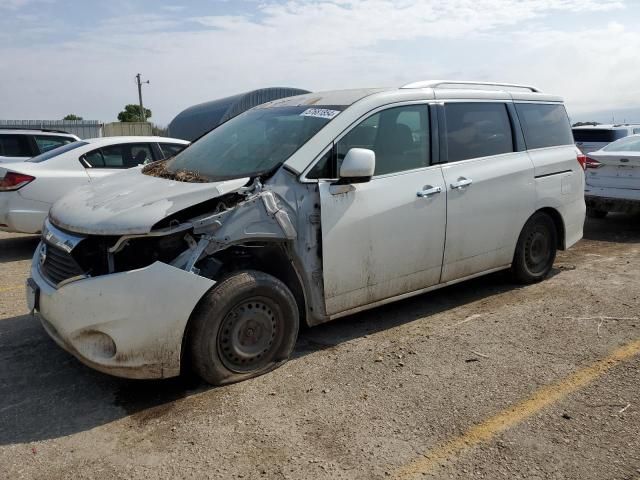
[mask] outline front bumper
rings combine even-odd
[[[166,378],[176,376],[180,373],[182,343],[186,326],[192,311],[202,297],[216,282],[160,262],[141,269],[92,278],[87,278],[68,283],[57,289],[50,284],[39,270],[39,246],[32,262],[31,277],[39,289],[35,313],[50,336],[63,348],[90,367],[105,373],[126,378]]]

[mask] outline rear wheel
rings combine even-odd
[[[295,345],[299,326],[298,307],[292,294],[285,284],[273,276],[257,271],[243,271],[234,274],[218,283],[202,300],[194,312],[188,338],[192,367],[201,378],[214,385],[232,383],[263,374],[275,368],[288,359]]]
[[[601,219],[607,216],[608,212],[609,211],[597,209],[592,207],[587,207],[586,215],[588,218]]]
[[[542,212],[537,212],[528,220],[520,234],[511,268],[514,276],[518,282],[526,284],[538,282],[548,276],[555,260],[557,249],[557,231],[554,223],[550,216]]]

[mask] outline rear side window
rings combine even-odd
[[[446,129],[448,156],[448,161],[450,162],[514,152],[514,145],[511,124],[506,105],[502,103],[450,103],[445,105]]]
[[[104,159],[100,150],[96,150],[86,153],[82,158],[83,162],[86,166],[94,168],[104,168],[105,166]]]
[[[177,154],[184,149],[187,145],[178,144],[164,143],[159,144],[165,159],[173,156]]]
[[[106,168],[124,168],[126,163],[125,156],[125,150],[124,145],[115,145],[107,147],[101,149],[105,169]]]
[[[560,104],[541,104],[517,103],[516,107],[519,119],[522,126],[527,149],[533,149],[565,145],[573,145],[574,141],[568,117],[564,106]]]
[[[154,161],[150,146],[147,144],[137,144],[133,145],[130,145],[130,149],[129,156],[125,164],[125,168],[136,167],[134,166],[145,165]]]
[[[628,134],[626,130],[600,129],[581,129],[577,128],[572,131],[575,142],[586,142],[609,143],[624,137]]]
[[[75,139],[59,136],[48,136],[36,135],[34,137],[38,147],[40,153],[44,153],[59,147],[75,141]]]
[[[23,135],[7,134],[2,134],[0,137],[0,156],[19,157],[31,157],[32,155],[27,136]]]
[[[111,169],[124,168],[130,168],[149,163],[154,161],[149,144],[120,144],[106,147],[89,152],[83,156],[83,160],[86,165],[95,168],[107,168]]]

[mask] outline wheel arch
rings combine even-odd
[[[260,245],[250,244],[239,244],[214,253],[206,258],[213,258],[221,262],[223,267],[219,273],[212,279],[218,281],[236,272],[247,269],[256,270],[271,275],[284,283],[294,296],[298,309],[300,322],[309,326],[309,321],[307,313],[307,298],[304,287],[295,259],[290,253],[286,243],[282,242],[266,242]],[[189,370],[187,350],[187,344],[194,314],[207,294],[212,289],[209,289],[193,307],[183,333],[181,345],[181,371],[185,372]],[[237,253],[246,254],[238,257]]]
[[[563,218],[561,214],[557,209],[550,207],[544,207],[537,210],[534,214],[539,212],[547,214],[553,221],[557,232],[557,246],[558,250],[566,250],[566,240],[565,223]]]

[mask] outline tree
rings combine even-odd
[[[596,126],[600,123],[593,121],[590,122],[577,122],[572,125],[572,127],[587,126]]]
[[[117,118],[121,122],[139,122],[143,121],[141,114],[140,106],[136,104],[129,104],[125,106],[124,110],[119,113]],[[152,115],[151,109],[145,109],[145,119],[148,120]]]
[[[63,120],[74,121],[78,121],[83,120],[83,117],[73,114],[67,114],[63,119]]]

